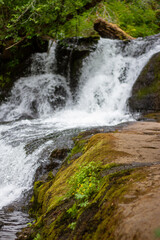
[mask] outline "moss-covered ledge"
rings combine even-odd
[[[119,151],[115,149],[115,139],[114,134],[106,133],[98,133],[89,138],[84,134],[80,134],[75,140],[75,145],[68,156],[54,179],[49,175],[47,182],[39,181],[34,183],[34,194],[31,200],[32,206],[30,210],[31,215],[37,220],[31,226],[25,229],[23,233],[20,234],[18,239],[43,239],[47,240],[60,239],[73,239],[77,240],[82,239],[88,240],[89,239],[105,239],[109,240],[114,239],[114,233],[117,223],[121,218],[121,214],[117,213],[118,205],[122,202],[127,200],[124,197],[127,192],[132,186],[134,182],[141,181],[145,178],[145,172],[140,169],[135,169],[131,166],[127,165],[126,166],[117,164],[117,159],[125,157],[127,153]]]

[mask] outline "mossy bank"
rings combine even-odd
[[[34,192],[31,202],[30,215],[35,218],[34,223],[20,233],[18,239],[43,239],[48,240],[69,239],[73,239],[77,240],[82,239],[89,240],[94,239],[111,240],[115,239],[115,233],[118,225],[123,218],[123,214],[118,210],[120,205],[127,204],[133,200],[132,197],[127,197],[132,191],[136,183],[143,183],[146,179],[148,175],[148,171],[143,163],[143,169],[141,164],[120,164],[119,160],[132,157],[127,151],[120,151],[117,147],[117,137],[119,133],[117,131],[114,133],[99,133],[92,136],[83,133],[74,139],[75,145],[55,177],[50,172],[46,181],[39,181],[34,183]],[[134,195],[134,199],[143,194],[138,190]],[[148,163],[148,167],[153,164]]]

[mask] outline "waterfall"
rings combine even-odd
[[[160,40],[157,38],[151,40],[146,38],[134,40],[126,43],[122,41],[105,39],[100,39],[96,49],[84,60],[78,87],[76,91],[76,98],[73,100],[70,88],[68,82],[64,77],[55,73],[55,51],[56,45],[54,42],[50,47],[50,53],[38,53],[32,56],[32,63],[29,75],[21,78],[15,83],[11,91],[10,97],[0,107],[0,161],[1,165],[0,172],[0,208],[18,199],[23,193],[31,188],[37,168],[46,161],[47,161],[50,153],[54,148],[63,146],[70,147],[72,143],[68,136],[72,133],[77,133],[78,129],[83,129],[89,127],[114,125],[128,121],[133,121],[132,115],[128,112],[127,101],[130,95],[132,87],[142,69],[152,55],[160,50]]]

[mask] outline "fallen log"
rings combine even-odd
[[[102,38],[118,39],[121,40],[130,40],[135,39],[129,35],[115,24],[106,22],[104,19],[100,18],[99,18],[95,21],[94,26],[94,30],[97,31]]]

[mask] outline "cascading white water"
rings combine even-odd
[[[55,124],[55,126],[60,129],[66,128],[90,126],[109,125],[114,125],[126,121],[131,121],[133,119],[127,107],[127,100],[130,95],[132,87],[140,72],[151,56],[160,50],[160,40],[156,40],[151,44],[149,40],[138,40],[132,41],[128,44],[126,46],[120,41],[105,39],[101,39],[98,44],[96,51],[91,54],[83,63],[82,74],[79,82],[79,86],[77,92],[77,99],[76,103],[68,104],[62,111],[58,111],[43,121],[48,124]]]
[[[0,106],[0,118],[1,122],[0,129],[0,161],[1,165],[0,172],[0,208],[12,202],[21,196],[22,192],[28,190],[32,185],[35,173],[39,165],[46,161],[50,152],[56,143],[61,130],[63,139],[68,133],[65,129],[82,128],[95,126],[114,125],[126,121],[133,120],[127,108],[126,103],[131,91],[133,85],[143,67],[151,56],[160,50],[160,41],[157,37],[151,44],[150,40],[134,40],[127,44],[116,40],[101,39],[98,44],[97,48],[84,62],[77,92],[77,100],[73,102],[69,86],[65,78],[54,73],[55,44],[51,45],[50,53],[35,54],[32,58],[31,75],[21,78],[15,83],[10,96],[7,101]],[[32,151],[26,152],[26,144],[34,142]],[[43,154],[45,150],[48,154]],[[52,136],[56,135],[56,139]],[[45,140],[42,139],[47,136]]]

